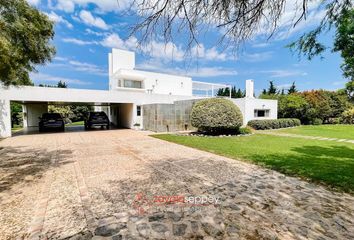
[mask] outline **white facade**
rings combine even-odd
[[[278,100],[260,99],[254,97],[254,80],[246,80],[246,97],[237,99],[231,99],[239,108],[243,115],[243,125],[246,126],[248,121],[252,120],[271,119],[277,119]]]
[[[0,88],[0,137],[7,137],[11,136],[11,124],[10,101],[14,101],[22,103],[24,107],[24,127],[38,126],[38,119],[47,109],[48,104],[64,104],[79,103],[94,105],[96,110],[101,110],[106,112],[113,124],[128,128],[132,128],[135,126],[143,126],[142,107],[144,104],[165,103],[171,104],[176,101],[196,99],[200,98],[193,95],[193,90],[204,91],[208,97],[213,97],[218,88],[230,87],[228,85],[197,82],[193,82],[190,77],[186,77],[166,74],[143,71],[135,69],[135,53],[117,49],[113,49],[108,58],[109,64],[109,91],[95,90],[32,87],[18,87]],[[249,120],[256,119],[277,119],[277,100],[264,100],[254,98],[254,93],[253,80],[246,80],[246,97],[242,99],[231,99],[240,109],[244,117],[244,126]]]
[[[123,50],[113,49],[109,56],[109,86],[110,90],[133,91],[138,91],[153,94],[161,94],[185,96],[192,96],[192,79],[189,77],[185,77],[167,74],[143,71],[135,69],[135,56],[134,52],[127,51]]]

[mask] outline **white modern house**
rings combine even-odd
[[[178,103],[179,105],[185,101],[192,101],[207,97],[214,97],[217,89],[227,87],[229,85],[192,81],[192,78],[188,77],[159,73],[137,70],[135,66],[135,53],[123,50],[113,49],[108,58],[109,62],[109,90],[95,90],[54,88],[32,87],[33,86],[0,88],[0,137],[11,137],[11,123],[10,102],[13,101],[23,104],[24,127],[38,127],[38,119],[43,113],[48,112],[48,104],[58,104],[63,105],[67,104],[90,105],[94,105],[96,110],[102,110],[106,112],[113,124],[119,127],[130,128],[137,126],[142,129],[150,124],[147,124],[148,119],[143,120],[145,115],[154,113],[144,112],[144,106],[149,109],[147,106],[155,104],[157,109],[161,106],[167,104],[172,105]],[[254,97],[254,84],[253,80],[246,80],[246,97],[239,99],[231,99],[240,109],[243,114],[245,126],[249,120],[256,119],[277,119],[277,100],[270,100],[258,99]],[[193,94],[203,92],[204,96],[197,96]],[[158,124],[164,124],[163,116],[161,120]]]

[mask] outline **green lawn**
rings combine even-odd
[[[254,135],[246,137],[211,138],[207,137],[183,136],[165,134],[163,135],[151,135],[154,137],[192,147],[236,159],[253,162],[289,175],[293,175],[323,183],[336,188],[349,192],[354,192],[354,144],[326,141],[312,140],[265,135]]]
[[[73,122],[69,124],[66,124],[66,126],[70,126],[68,127],[73,126],[84,126],[84,121],[81,121],[77,122]]]
[[[298,127],[276,130],[276,132],[285,133],[298,134],[310,136],[316,136],[332,138],[353,139],[354,141],[354,125],[320,125],[316,126],[308,125]]]
[[[14,125],[11,130],[12,132],[16,132],[21,130],[24,128],[22,126],[18,125]]]

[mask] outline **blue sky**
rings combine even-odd
[[[199,37],[199,46],[194,46],[189,58],[185,58],[186,43],[184,35],[176,35],[173,42],[164,43],[163,39],[158,37],[137,50],[137,40],[135,36],[129,36],[131,26],[136,22],[137,16],[134,11],[126,12],[130,0],[104,0],[28,0],[28,2],[47,14],[56,23],[54,43],[57,51],[55,59],[49,65],[38,67],[38,73],[30,75],[35,83],[54,84],[60,80],[66,81],[70,88],[101,89],[108,89],[108,55],[112,47],[130,50],[137,52],[137,68],[147,70],[191,76],[194,80],[230,84],[243,88],[246,79],[254,79],[257,94],[273,80],[278,87],[287,89],[294,80],[299,90],[321,89],[331,90],[343,88],[346,81],[342,76],[340,65],[342,61],[338,53],[325,52],[323,61],[319,57],[309,62],[305,59],[299,60],[298,56],[293,54],[285,46],[319,23],[324,12],[313,3],[309,5],[310,11],[307,20],[300,23],[294,30],[290,21],[296,16],[293,3],[297,0],[289,0],[284,16],[281,20],[282,26],[272,39],[268,40],[260,31],[253,38],[244,44],[237,54],[217,47],[220,36],[220,31],[216,29],[210,30]],[[323,40],[328,46],[332,46],[333,31],[323,36]]]

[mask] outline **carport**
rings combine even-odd
[[[94,106],[94,111],[105,111],[112,125],[123,128],[133,128],[134,108],[135,103],[129,102],[129,96],[124,96],[124,93],[120,99],[115,92],[108,91],[92,90],[72,89],[54,88],[32,87],[19,87],[21,88],[11,87],[4,90],[1,89],[0,102],[0,137],[11,137],[11,117],[10,102],[16,102],[22,104],[23,108],[23,127],[25,128],[37,130],[38,128],[39,117],[44,113],[48,112],[48,105],[58,105],[62,106],[69,105],[87,105]]]

